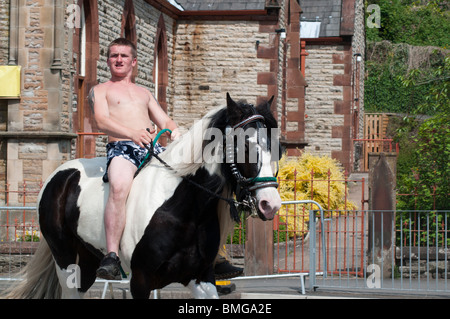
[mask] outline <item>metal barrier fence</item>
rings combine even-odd
[[[311,260],[316,251],[315,262],[317,271],[333,274],[342,269],[346,269],[352,274],[356,274],[362,266],[364,253],[362,246],[362,240],[364,236],[364,216],[359,216],[356,211],[342,212],[321,210],[321,216],[311,215],[311,207],[307,209],[303,200],[295,202],[283,202],[283,207],[279,212],[274,223],[274,271],[281,273],[308,272],[311,266]],[[312,216],[316,216],[317,220],[311,220]],[[290,214],[283,214],[290,210]],[[342,255],[349,257],[343,259]],[[315,232],[310,231],[315,228]]]
[[[39,243],[40,238],[40,234],[37,217],[36,207],[16,206],[0,206],[0,278],[11,278],[22,269],[31,258],[35,251]]]
[[[316,285],[316,277],[319,276],[327,277],[327,261],[326,246],[322,244],[322,254],[318,254],[324,257],[324,264],[323,271],[317,271],[316,262],[317,258],[316,253],[316,231],[312,232],[309,232],[309,240],[308,269],[303,271],[291,271],[287,274],[257,275],[233,278],[232,280],[265,279],[271,279],[287,277],[299,277],[301,293],[305,295],[305,277],[309,277],[309,289],[313,290]],[[295,201],[286,201],[281,204],[286,205],[311,205],[311,209],[308,211],[309,215],[308,219],[309,223],[309,229],[316,229],[316,220],[317,212],[319,212],[320,220],[324,220],[324,211],[320,204],[312,200],[299,200]],[[325,232],[323,227],[324,223],[320,223],[320,230],[321,238],[320,242],[325,242]],[[238,227],[240,231],[242,228],[242,222]]]
[[[450,210],[432,211],[331,211],[324,210],[313,201],[283,202],[285,208],[290,205],[303,206],[297,209],[307,221],[299,227],[289,227],[289,222],[273,222],[277,226],[274,232],[274,274],[264,278],[272,278],[290,276],[299,276],[302,289],[305,293],[305,284],[310,290],[325,288],[336,288],[357,291],[364,289],[398,292],[450,294],[449,274],[450,240],[448,222],[450,218]],[[0,207],[0,278],[8,280],[25,265],[33,253],[38,243],[33,241],[39,237],[35,207]],[[296,218],[289,221],[296,224]],[[308,278],[307,284],[304,277]]]
[[[359,291],[366,289],[388,292],[439,294],[450,295],[449,278],[450,237],[448,223],[450,210],[413,211],[323,210],[319,217],[314,208],[298,200],[297,202],[285,202],[275,218],[273,230],[274,246],[274,274],[263,278],[274,278],[278,276],[299,274],[302,281],[309,275],[309,289],[326,288],[353,290]],[[242,223],[239,228],[246,231]]]
[[[354,211],[341,213],[325,221],[325,239],[327,259],[317,260],[317,270],[326,267],[329,276],[317,279],[315,288],[335,288],[351,290],[367,289],[372,290],[408,293],[425,293],[450,294],[450,289],[448,280],[450,268],[448,264],[450,240],[448,225],[449,211]],[[318,248],[321,243],[315,243]]]

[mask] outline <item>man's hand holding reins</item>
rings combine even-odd
[[[146,145],[152,142],[154,135],[156,131],[155,129],[139,129],[141,130],[137,130],[133,131],[132,140],[132,141],[138,145],[143,148],[145,148],[145,144]]]

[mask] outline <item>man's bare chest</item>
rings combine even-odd
[[[112,87],[106,92],[106,97],[108,104],[109,109],[126,109],[130,107],[137,108],[145,108],[149,101],[148,95],[138,89],[128,88]]]

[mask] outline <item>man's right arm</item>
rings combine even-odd
[[[98,127],[101,131],[110,136],[117,138],[131,138],[130,130],[129,130],[118,123],[113,119],[110,116],[108,104],[106,97],[106,89],[100,85],[98,85],[93,87],[90,91],[88,95],[88,100]]]

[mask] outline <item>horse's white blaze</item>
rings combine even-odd
[[[267,219],[271,220],[274,216],[281,206],[281,199],[278,192],[276,188],[272,187],[267,187],[256,190],[256,196],[257,204],[259,209]],[[271,154],[267,151],[262,151],[262,164],[260,172],[258,177],[273,177],[274,173],[271,166]]]

